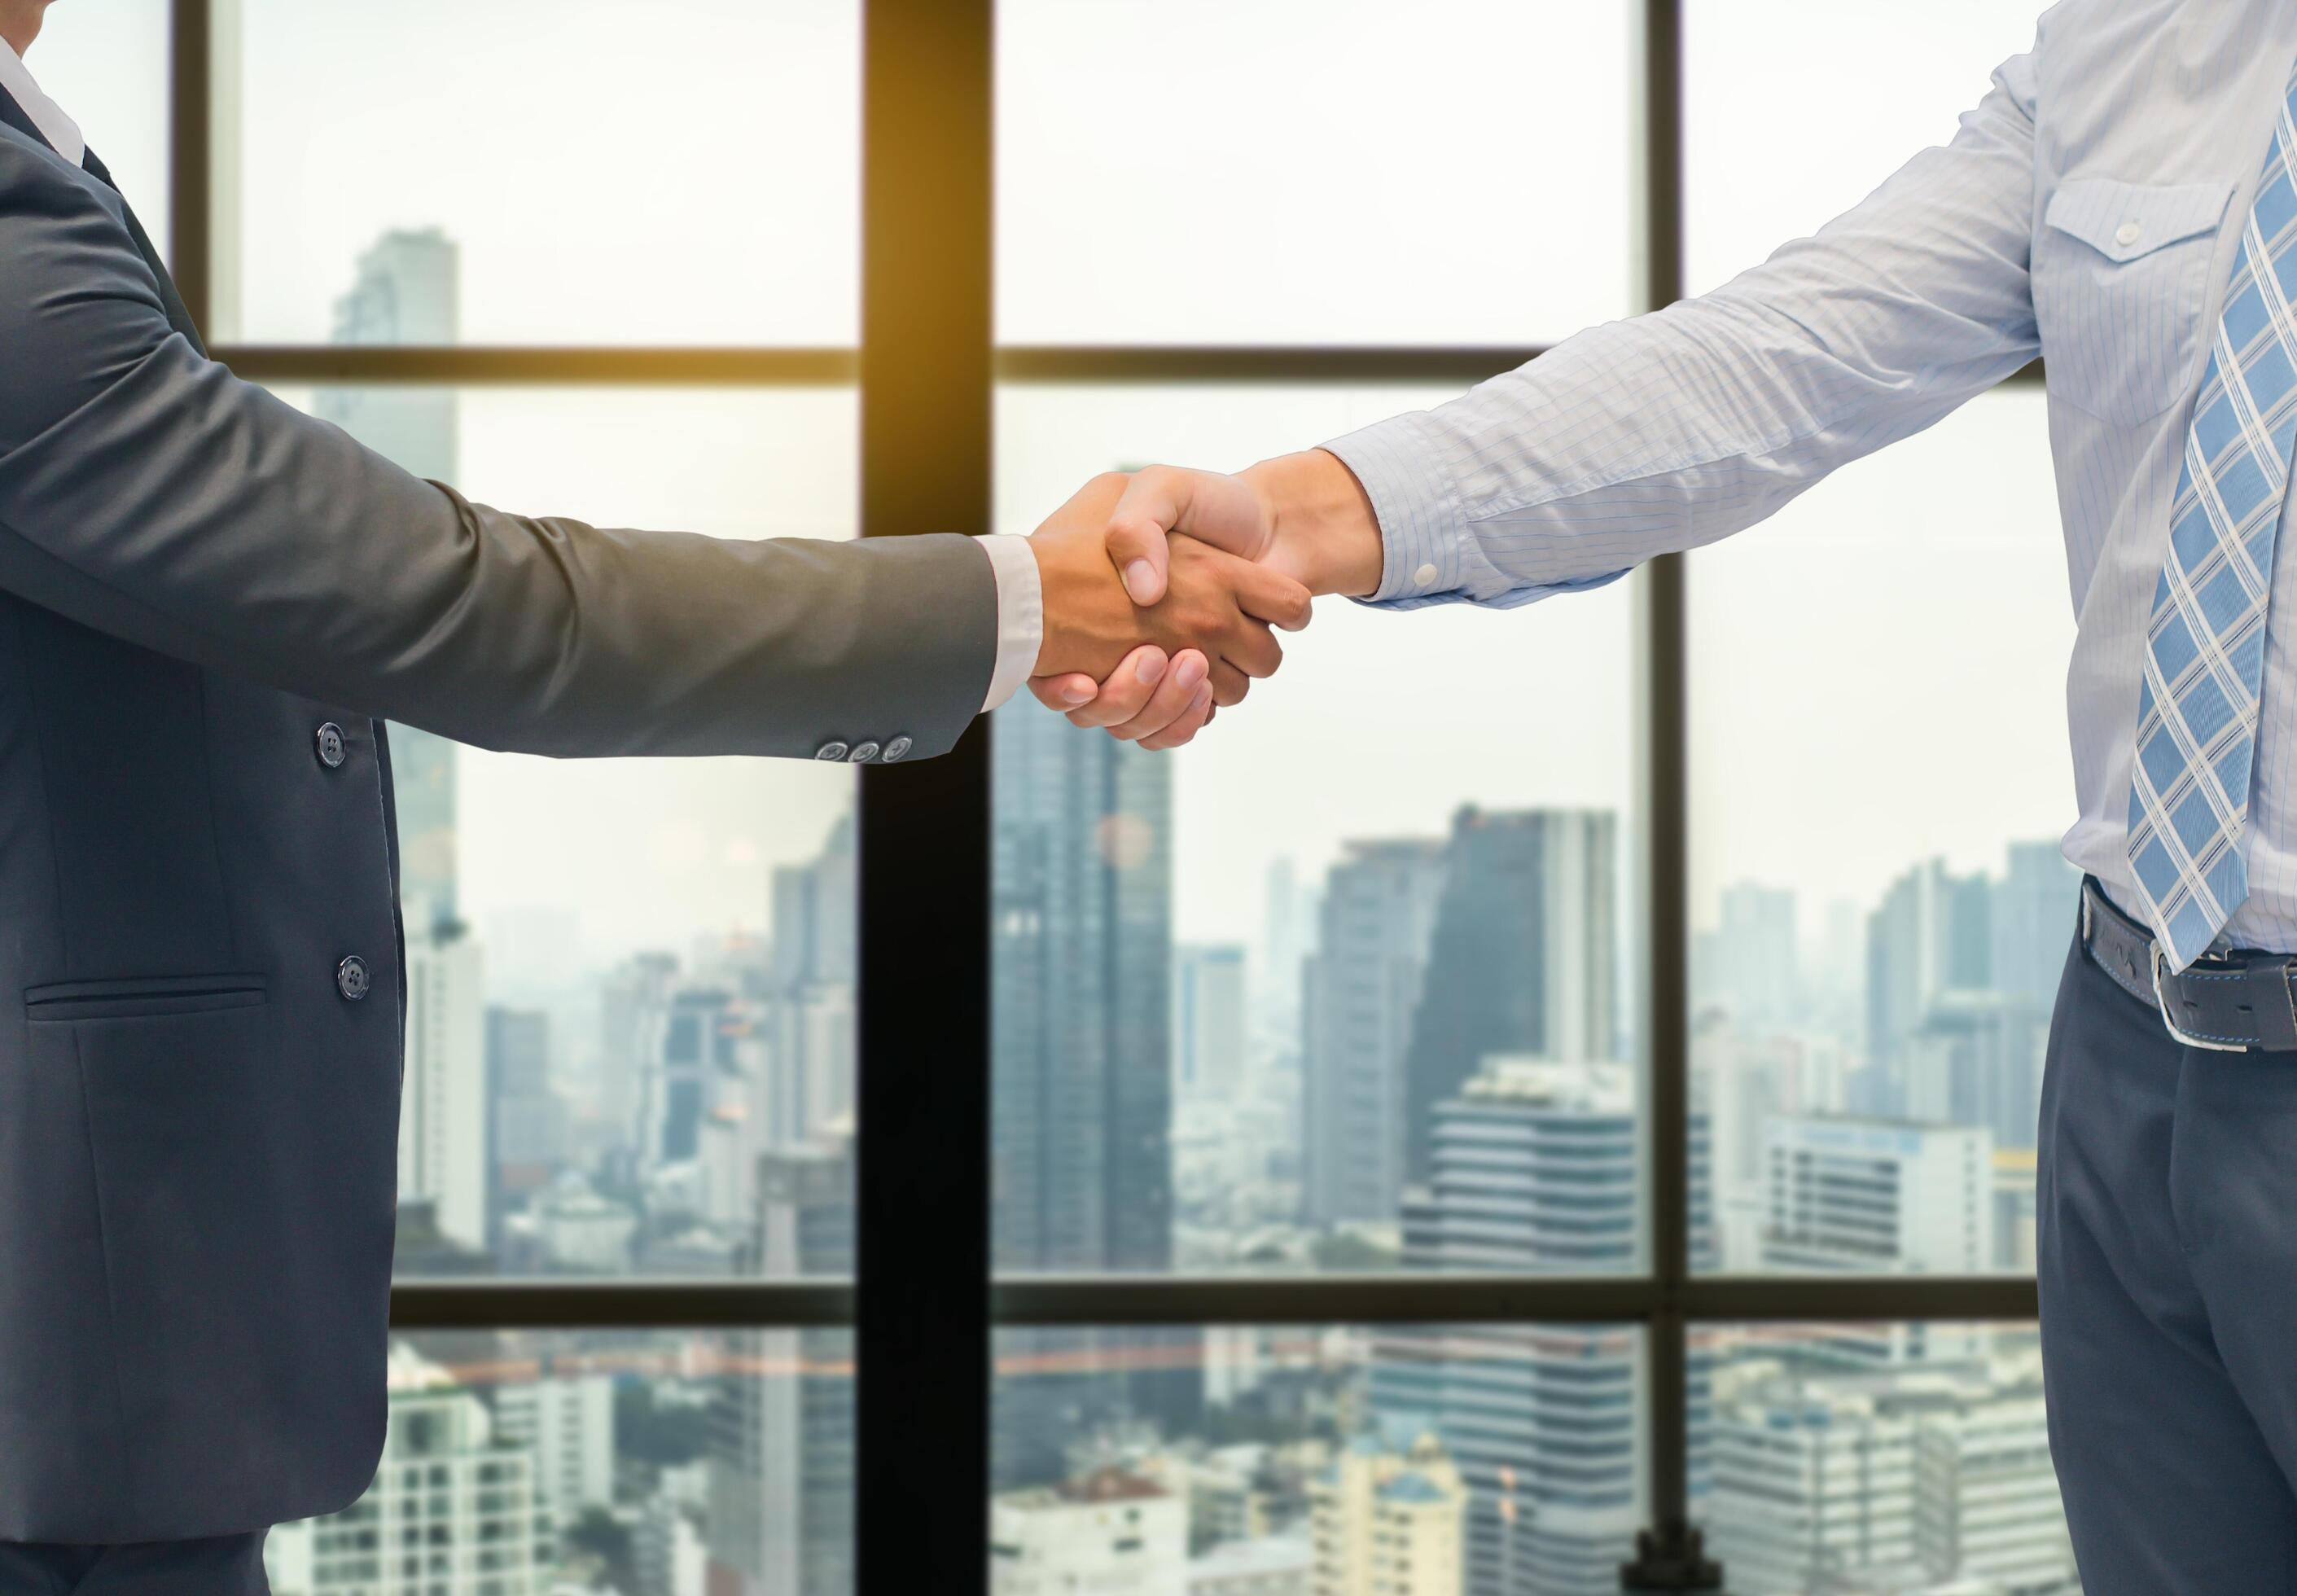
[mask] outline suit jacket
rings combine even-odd
[[[480,745],[549,754],[815,754],[827,745],[945,751],[983,703],[996,646],[994,578],[970,539],[737,542],[509,515],[418,479],[206,359],[169,282],[116,191],[48,148],[12,102],[0,106],[0,1539],[107,1543],[218,1535],[343,1508],[370,1484],[382,1444],[404,997],[385,716]]]

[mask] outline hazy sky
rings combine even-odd
[[[1630,12],[1625,4],[1335,0],[1006,0],[1000,8],[999,325],[1010,341],[1541,341],[1634,308]],[[581,0],[243,0],[237,332],[258,339],[321,340],[357,254],[390,226],[443,226],[462,245],[464,335],[492,341],[850,341],[856,324],[857,4],[671,0],[645,9]],[[1989,398],[1923,439],[1841,474],[1766,528],[1693,562],[1694,905],[1705,919],[1718,884],[1750,876],[1802,891],[1807,926],[1830,896],[1869,901],[1897,870],[1926,853],[1995,864],[2005,838],[2055,835],[2072,817],[2060,689],[2071,628],[2038,393]],[[1256,935],[1265,865],[1281,851],[1316,870],[1347,836],[1440,832],[1455,805],[1628,804],[1633,791],[1631,593],[1626,586],[1501,615],[1452,609],[1397,617],[1328,605],[1280,678],[1175,761],[1177,934],[1190,939]],[[1688,9],[1691,278],[1707,286],[1857,199],[1980,97],[1992,65],[2031,38],[2029,4],[1693,0]],[[811,854],[852,788],[848,773],[754,761],[555,762],[476,754],[463,764],[464,893],[475,916],[539,905],[577,912],[601,951],[762,922],[770,864]],[[851,394],[490,392],[464,397],[463,485],[514,508],[742,535],[852,533],[855,464]],[[1033,390],[999,399],[998,524],[1022,531],[1093,470],[1163,457],[1229,468],[1446,395],[1440,389]],[[32,62],[164,236],[164,4],[159,0],[61,0]]]

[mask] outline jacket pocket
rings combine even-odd
[[[152,1517],[143,1532],[165,1538],[208,1534],[223,1522],[255,1522],[282,1488],[276,1441],[284,1410],[311,1398],[291,1389],[295,1362],[281,1338],[299,1323],[293,1310],[306,1293],[304,1232],[316,1222],[309,1197],[284,1176],[296,1126],[281,1112],[280,1062],[259,976],[234,975],[59,983],[26,992],[31,1065],[75,1081],[83,1105],[111,1323],[110,1346],[135,1495]]]
[[[49,983],[25,989],[24,999],[27,1020],[37,1023],[107,1017],[118,1018],[149,1017],[261,1005],[266,1000],[266,980],[259,974],[238,973],[202,975],[114,978]]]
[[[2200,325],[2215,241],[2233,185],[2224,180],[2188,185],[2154,185],[2088,177],[2061,184],[2048,195],[2032,259],[2032,291],[2048,391],[2053,397],[2106,421],[2134,426],[2154,419],[2187,394],[2206,339]]]

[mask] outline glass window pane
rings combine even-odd
[[[992,1593],[1099,1589],[1221,1592],[1368,1592],[1469,1596],[1611,1591],[1640,1527],[1644,1435],[1641,1333],[1629,1327],[1474,1326],[1122,1328],[1006,1331],[998,1336],[990,1565]]]
[[[2044,1033],[2073,927],[2078,877],[2057,850],[2071,810],[2061,689],[2073,633],[2039,387],[1986,395],[1927,433],[1844,472],[1757,530],[1692,556],[1689,612],[1695,1087],[1711,1125],[1720,1264],[1725,1268],[1949,1273],[2032,1268],[2035,1133]]]
[[[548,0],[218,0],[216,341],[311,342],[342,337],[339,300],[391,239],[436,239],[460,259],[464,289],[457,314],[411,336],[355,335],[353,341],[512,343],[848,344],[858,335],[859,0],[801,0],[764,7],[742,0],[674,0],[638,12]]]
[[[1524,343],[1549,341],[1630,309],[1634,279],[1631,7],[1617,0],[1535,7],[1495,0],[1259,0],[1252,5],[1173,0],[1007,0],[998,24],[998,336],[1007,343]]]
[[[996,1257],[1006,1270],[1628,1269],[1640,1249],[1633,891],[1626,884],[1632,815],[1630,596],[1623,584],[1521,614],[1453,606],[1403,616],[1330,603],[1288,647],[1287,668],[1187,750],[1156,755],[1069,726],[1025,697],[999,712],[994,742],[993,1105]],[[1024,532],[1095,472],[1160,458],[1231,467],[1441,397],[1416,389],[1012,386],[998,396],[997,514],[1002,530]]]
[[[556,760],[471,748],[397,725],[392,728],[412,999],[401,1131],[399,1272],[822,1274],[849,1270],[852,1168],[855,873],[852,768],[759,759]],[[400,462],[493,505],[613,525],[679,528],[727,537],[851,537],[856,529],[856,398],[850,391],[373,389],[286,392]]]
[[[2035,1328],[1919,1322],[1864,1326],[1759,1325],[1694,1330],[1691,1358],[1693,1510],[1735,1596],[1796,1596],[1840,1592],[2069,1592],[2079,1589],[2049,1448]]]
[[[169,247],[169,0],[73,0],[48,10],[38,37],[23,59],[43,91],[79,126],[87,147],[100,157],[164,257]]]
[[[1951,139],[1959,115],[1980,101],[1994,67],[2033,44],[2036,8],[2031,0],[1881,0],[1848,7],[1811,0],[1692,0],[1684,7],[1687,281],[1692,292],[1706,292],[1856,204],[1918,151]]]
[[[375,1478],[358,1501],[340,1513],[276,1527],[266,1541],[266,1565],[275,1596],[318,1596],[352,1591],[512,1592],[571,1590],[663,1592],[663,1596],[844,1596],[853,1589],[853,1361],[850,1331],[827,1329],[741,1332],[424,1333],[396,1338],[390,1355],[387,1440]]]

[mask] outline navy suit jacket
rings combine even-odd
[[[10,101],[0,106],[0,1539],[111,1543],[218,1535],[343,1508],[370,1484],[382,1444],[404,995],[385,716],[481,745],[550,754],[814,754],[826,742],[946,750],[984,698],[996,642],[991,566],[969,539],[736,542],[508,515],[417,479],[208,360],[161,265],[109,183],[59,157]]]

